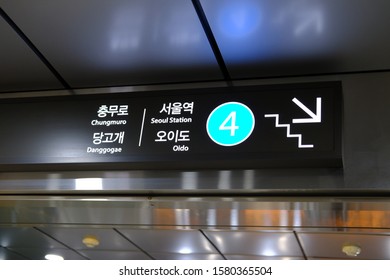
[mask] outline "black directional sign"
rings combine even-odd
[[[262,86],[215,88],[138,93],[115,95],[79,96],[14,100],[2,100],[0,104],[0,127],[2,131],[0,142],[0,166],[1,170],[78,169],[155,168],[164,169],[296,167],[341,167],[341,113],[342,101],[341,84],[337,82]]]

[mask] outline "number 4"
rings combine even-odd
[[[232,111],[228,116],[222,123],[219,127],[219,130],[230,130],[230,136],[235,136],[235,131],[240,128],[236,124],[236,112],[234,111]],[[227,125],[229,121],[230,121],[230,125]]]

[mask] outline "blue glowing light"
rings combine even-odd
[[[261,14],[260,9],[258,5],[254,0],[250,1],[241,1],[231,2],[225,5],[221,10],[218,19],[221,31],[223,32],[225,36],[235,38],[239,38],[248,36],[256,31],[261,21]]]

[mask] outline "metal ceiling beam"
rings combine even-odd
[[[224,78],[227,82],[229,86],[233,86],[232,79],[226,65],[223,57],[213,33],[207,18],[201,4],[199,0],[192,0],[192,3],[195,9],[201,24],[203,28],[211,47]]]
[[[71,90],[72,88],[68,83],[62,76],[49,61],[43,54],[27,36],[11,18],[1,7],[0,9],[0,17],[2,17],[10,26],[20,37],[37,56],[45,65],[58,80],[66,90]]]

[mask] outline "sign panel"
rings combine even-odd
[[[135,93],[119,95],[79,96],[14,100],[2,100],[0,104],[0,127],[2,131],[0,142],[0,166],[2,170],[63,169],[79,169],[156,168],[160,169],[223,168],[304,167],[341,167],[341,84],[337,82],[322,83],[218,88]]]

